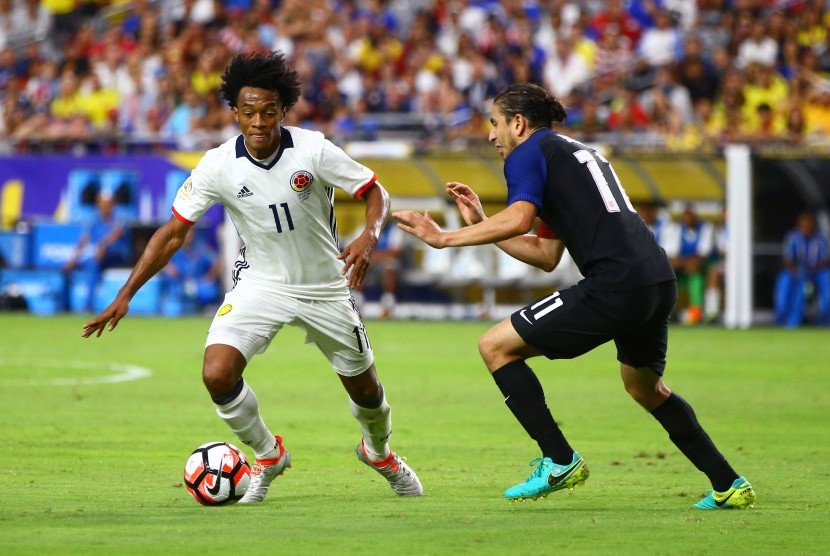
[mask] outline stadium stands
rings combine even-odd
[[[30,1],[14,0],[0,16],[0,84],[3,106],[0,140],[7,151],[127,152],[176,145],[200,149],[221,141],[234,127],[216,94],[222,69],[233,54],[247,50],[283,49],[301,73],[306,90],[291,116],[291,122],[317,128],[339,141],[401,137],[427,147],[466,146],[483,138],[480,116],[497,90],[513,80],[532,80],[560,94],[571,110],[567,127],[570,134],[599,142],[699,151],[739,137],[756,143],[761,132],[765,144],[827,143],[830,79],[830,13],[823,1],[710,0],[698,2],[676,0],[579,3],[559,0],[375,1],[334,2],[289,0],[162,2],[80,2],[71,14],[51,14],[43,2],[33,14]],[[771,119],[760,123],[754,110],[763,103],[771,107]],[[194,116],[189,122],[172,120],[189,102]]]
[[[43,251],[41,219],[53,216],[69,223],[93,212],[94,191],[103,187],[117,195],[120,215],[149,226],[168,217],[171,197],[197,158],[191,154],[219,144],[236,131],[229,111],[218,95],[221,71],[234,53],[255,50],[283,50],[302,76],[305,92],[286,122],[319,130],[346,149],[363,147],[357,159],[376,170],[397,200],[418,209],[443,196],[443,182],[458,179],[476,186],[488,208],[500,208],[504,198],[501,165],[487,144],[489,102],[498,90],[514,80],[534,81],[557,93],[570,110],[562,132],[606,149],[632,200],[665,203],[675,214],[685,201],[695,201],[706,218],[718,215],[723,201],[725,167],[719,150],[728,143],[743,142],[758,152],[824,152],[830,145],[830,9],[822,0],[685,0],[572,2],[567,0],[360,0],[337,2],[306,0],[80,1],[71,12],[49,13],[50,4],[12,0],[0,3],[0,155],[167,155],[178,168],[145,173],[141,162],[124,168],[81,164],[59,185],[64,201],[54,213],[25,214],[24,183],[14,178],[1,183],[4,264],[15,269],[46,270],[53,264],[42,257],[59,255],[56,244]],[[484,305],[513,275],[495,253],[474,258],[492,260],[484,280],[465,277],[484,289]],[[341,231],[349,232],[356,207],[343,199]],[[407,273],[413,287],[431,271],[416,268]],[[413,259],[436,264],[426,253]],[[13,232],[18,221],[29,226]]]

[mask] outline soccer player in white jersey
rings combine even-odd
[[[272,481],[290,465],[291,459],[280,437],[273,434],[261,418],[256,395],[241,375],[253,355],[263,352],[284,325],[299,326],[328,359],[348,393],[351,410],[363,434],[356,457],[385,477],[396,494],[418,496],[424,492],[417,476],[388,445],[391,429],[391,411],[375,369],[371,345],[348,288],[361,286],[389,210],[389,197],[373,172],[352,159],[317,132],[281,125],[284,115],[300,97],[300,82],[297,72],[287,66],[282,53],[237,55],[225,70],[221,90],[242,133],[205,154],[177,194],[170,219],[156,231],[114,301],[96,317],[84,325],[83,338],[114,329],[129,310],[129,302],[142,285],[162,269],[181,246],[190,227],[215,203],[223,203],[244,244],[233,270],[234,288],[228,292],[210,327],[205,349],[202,377],[218,413],[240,440],[254,449],[256,460],[250,485],[240,503],[262,502]],[[335,186],[366,202],[366,229],[340,252],[333,206]]]

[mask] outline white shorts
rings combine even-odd
[[[336,372],[344,376],[355,376],[369,368],[373,362],[373,352],[363,323],[352,299],[336,300],[315,300],[294,298],[280,294],[256,284],[240,282],[233,290],[227,293],[210,326],[206,346],[217,344],[229,345],[239,350],[249,362],[255,354],[264,352],[278,332],[285,324],[299,327],[306,332],[306,343],[314,343],[327,358]]]

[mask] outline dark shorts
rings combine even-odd
[[[615,341],[618,361],[634,367],[647,367],[662,376],[666,363],[669,318],[677,299],[677,286],[674,280],[632,290],[622,291],[595,291],[587,289],[578,284],[536,301],[511,315],[511,322],[524,341],[550,359],[570,359],[581,355],[611,340]]]

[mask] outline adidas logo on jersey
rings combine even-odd
[[[254,194],[246,187],[248,186],[243,186],[241,190],[237,193],[237,198],[242,198],[251,196]]]

